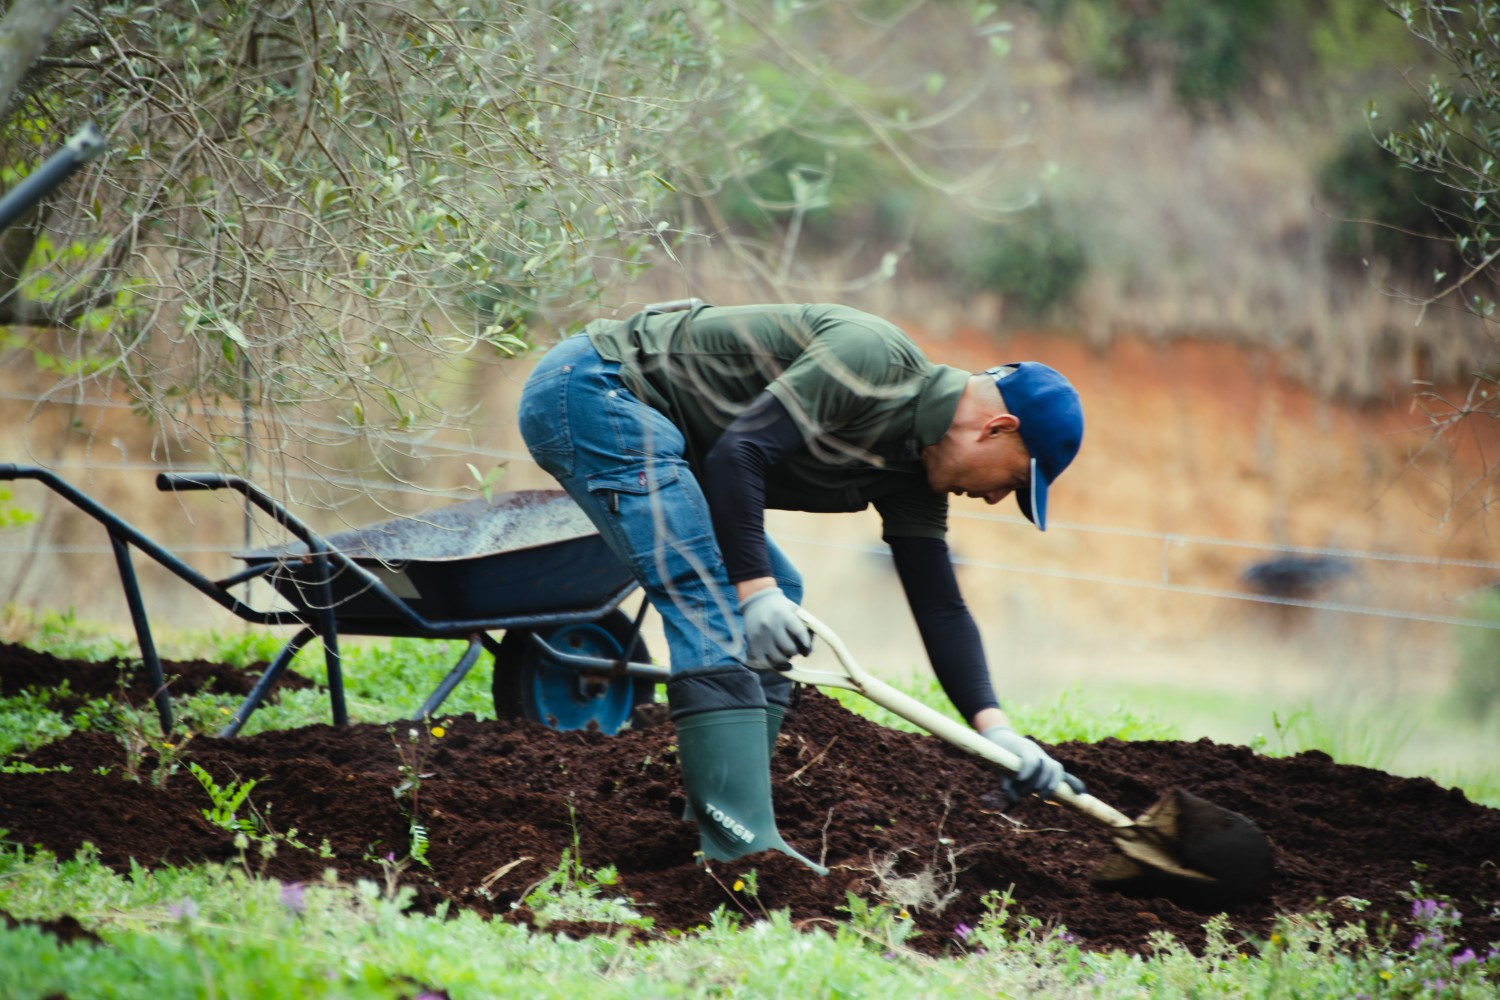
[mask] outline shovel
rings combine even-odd
[[[1117,851],[1100,865],[1092,877],[1098,883],[1160,891],[1185,890],[1188,895],[1212,900],[1261,898],[1267,894],[1272,868],[1271,846],[1263,833],[1248,819],[1179,789],[1171,790],[1135,821],[1091,794],[1075,792],[1064,781],[1053,791],[1051,799],[1110,832]],[[793,681],[854,691],[949,743],[1014,775],[1022,764],[1017,757],[968,728],[866,673],[834,631],[803,609],[799,615],[813,633],[824,640],[839,662],[841,671],[824,671],[795,666],[782,672]]]

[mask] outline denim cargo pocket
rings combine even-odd
[[[680,475],[680,464],[677,460],[643,461],[636,460],[624,465],[587,476],[587,488],[591,493],[617,497],[622,494],[639,497],[658,492],[676,483]],[[608,501],[611,514],[620,514],[619,500]]]

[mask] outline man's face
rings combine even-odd
[[[921,457],[930,487],[936,492],[981,498],[993,506],[1016,491],[1030,489],[1030,455],[1015,427],[1013,417],[1004,417],[999,426],[987,428],[983,433],[963,435],[951,432],[935,444],[923,450]]]

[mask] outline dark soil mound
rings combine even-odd
[[[54,688],[66,679],[69,692],[52,698],[51,707],[62,713],[72,712],[89,700],[105,697],[122,698],[137,707],[149,707],[155,694],[144,670],[132,668],[130,661],[117,658],[98,662],[68,660],[13,644],[0,643],[0,697],[11,697],[25,690]],[[243,671],[200,660],[187,661],[162,661],[163,673],[169,693],[175,697],[201,692],[243,696],[248,694],[265,664]],[[272,691],[303,689],[312,686],[312,682],[296,674],[284,671]]]
[[[1062,809],[1033,800],[1006,812],[994,773],[936,739],[877,727],[815,691],[804,691],[779,743],[773,764],[780,829],[791,844],[832,869],[821,879],[780,854],[766,853],[707,869],[694,862],[696,828],[680,819],[683,803],[671,724],[646,725],[615,736],[558,732],[526,722],[449,719],[442,738],[423,736],[417,811],[430,839],[427,868],[411,864],[400,875],[426,909],[446,900],[509,920],[533,920],[520,900],[576,843],[584,866],[618,868],[618,888],[655,921],[655,933],[698,926],[720,905],[758,915],[782,907],[807,928],[845,919],[846,894],[903,902],[897,890],[925,872],[932,877],[927,901],[906,906],[920,930],[912,944],[934,954],[954,945],[956,927],[979,922],[986,893],[1013,887],[1014,907],[1067,930],[1087,947],[1143,950],[1152,931],[1168,931],[1195,947],[1203,942],[1202,924],[1220,907],[1096,888],[1089,873],[1111,850],[1108,836]],[[1461,935],[1476,949],[1500,939],[1500,814],[1433,783],[1335,763],[1317,752],[1277,760],[1213,742],[1110,742],[1058,746],[1055,753],[1101,798],[1134,816],[1169,788],[1180,787],[1249,817],[1275,842],[1276,870],[1271,898],[1230,907],[1231,922],[1245,935],[1265,937],[1275,914],[1325,908],[1352,919],[1339,897],[1358,897],[1401,922],[1413,880],[1429,895],[1448,895],[1465,915]],[[268,862],[250,850],[247,864],[283,881],[312,880],[331,867],[344,879],[385,877],[377,858],[407,854],[410,822],[395,794],[410,724],[317,726],[232,740],[197,737],[187,749],[220,782],[256,779],[250,802],[276,832],[296,831],[306,850],[283,844]],[[0,775],[0,824],[11,840],[68,856],[89,841],[112,867],[236,859],[231,835],[203,819],[209,797],[185,769],[155,785],[149,758],[136,782],[124,776],[121,748],[110,736],[81,733],[34,751],[26,760],[37,767],[71,766],[72,771]],[[758,904],[731,885],[753,869],[757,872]],[[332,858],[314,850],[326,839]]]

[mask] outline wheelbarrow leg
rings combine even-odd
[[[325,553],[320,552],[314,557],[320,580],[320,623],[318,632],[323,641],[333,724],[337,726],[346,725],[348,721],[337,636],[337,623],[334,608],[332,581],[332,566]]]
[[[250,716],[263,701],[278,678],[298,652],[316,633],[312,627],[304,627],[288,641],[262,675],[235,713],[230,722],[220,729],[216,735],[220,738],[230,738],[236,735]]]
[[[142,659],[147,671],[163,734],[170,734],[174,724],[170,696],[167,690],[159,655],[154,643],[128,544],[112,530],[109,535],[118,567],[129,610],[137,637]]]
[[[479,633],[468,636],[468,646],[463,655],[418,711],[408,721],[417,722],[426,720],[436,713],[438,709],[458,684],[462,681],[477,659],[484,646]]]

